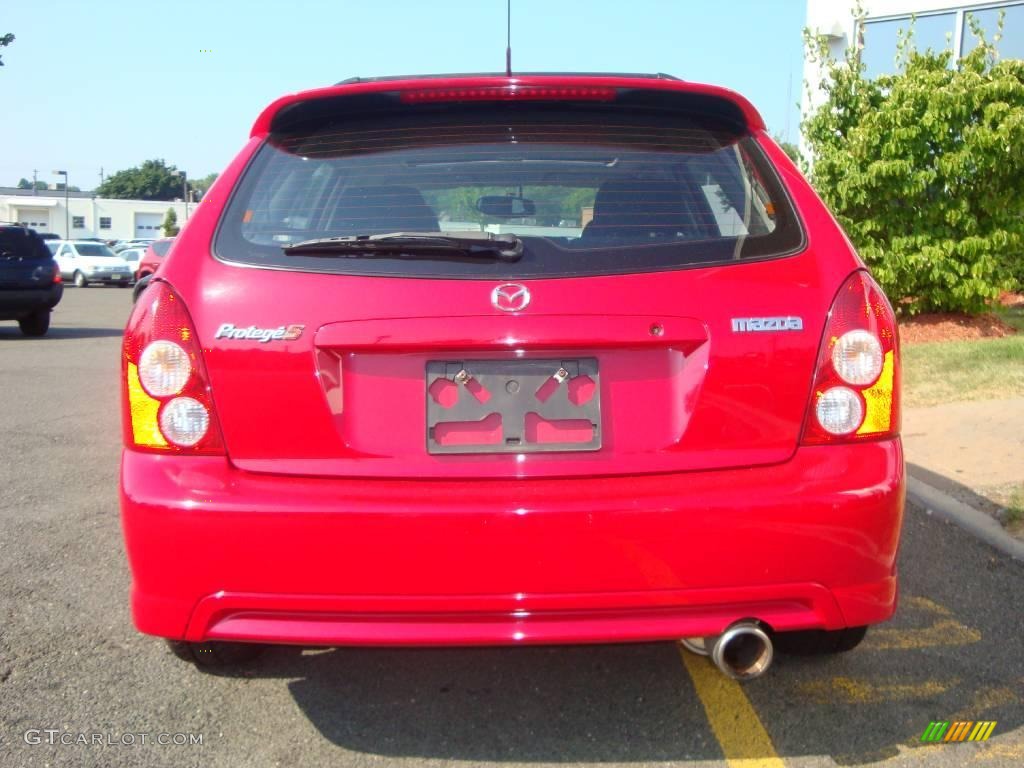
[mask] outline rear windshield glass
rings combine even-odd
[[[361,118],[336,118],[324,125],[271,136],[254,158],[225,211],[215,245],[217,256],[225,260],[290,269],[358,274],[484,278],[602,274],[660,270],[778,256],[796,250],[802,243],[801,230],[779,181],[754,139],[733,129],[689,116],[645,110],[626,111],[609,106],[546,107],[518,104],[475,108],[449,105]],[[316,238],[406,232],[482,232],[518,235],[525,247],[519,262],[437,256],[426,258],[287,255],[281,247]]]
[[[152,243],[151,247],[155,254],[160,257],[165,256],[173,241],[171,240],[159,240]]]
[[[86,256],[114,256],[116,255],[107,245],[96,243],[76,243],[75,248],[79,255]]]
[[[16,258],[24,259],[51,258],[51,254],[44,241],[33,232],[19,228],[0,228],[0,257],[5,259]]]

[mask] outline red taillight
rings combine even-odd
[[[130,317],[123,340],[122,369],[123,432],[125,445],[140,450],[185,454],[221,455],[225,453],[200,347],[189,315],[181,300],[165,282],[157,281],[150,285],[141,296]]]
[[[59,265],[54,261],[53,268],[53,276],[52,280],[53,284],[59,284],[63,282],[63,280],[60,269]]]
[[[858,271],[848,278],[835,298],[828,318],[817,365],[811,399],[805,421],[803,444],[819,444],[867,440],[896,436],[900,428],[900,370],[898,330],[893,310],[879,287],[866,271]]]
[[[401,101],[409,103],[451,101],[508,101],[531,100],[568,100],[609,101],[615,99],[617,89],[610,87],[588,86],[548,86],[526,85],[504,85],[500,86],[439,88],[412,89],[401,92]]]

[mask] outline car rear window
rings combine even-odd
[[[271,135],[254,157],[223,214],[214,250],[222,260],[289,269],[357,274],[478,278],[587,275],[663,270],[781,256],[802,246],[802,231],[780,181],[756,142],[736,126],[698,116],[617,108],[611,105],[427,105],[366,116],[339,116]],[[316,238],[410,231],[513,233],[525,243],[523,257],[515,263],[466,258],[365,258],[286,255],[281,247]]]
[[[159,240],[151,243],[151,248],[156,255],[163,258],[167,253],[173,241],[171,240]]]
[[[96,243],[76,243],[75,248],[79,255],[86,256],[114,256],[116,255],[107,245]]]
[[[42,258],[46,259],[51,258],[51,254],[44,241],[33,232],[18,228],[0,228],[0,258],[18,258],[27,259]]]

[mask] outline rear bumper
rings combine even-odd
[[[126,273],[120,276],[116,276],[111,274],[97,273],[85,273],[86,281],[93,283],[130,284],[135,281],[133,273]]]
[[[17,319],[38,311],[51,309],[58,304],[62,297],[63,291],[63,283],[57,283],[47,288],[27,289],[8,289],[0,290],[0,319],[6,320]]]
[[[884,621],[895,611],[897,591],[895,566],[903,508],[903,461],[899,440],[854,445],[800,448],[790,461],[774,467],[637,477],[490,481],[361,480],[283,477],[242,472],[221,458],[161,456],[124,451],[121,496],[124,530],[133,574],[132,605],[136,626],[145,633],[188,640],[225,639],[304,644],[434,645],[596,642],[663,639],[715,634],[740,618],[758,618],[780,631],[810,628],[834,629]]]

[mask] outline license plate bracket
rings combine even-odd
[[[594,451],[601,449],[600,380],[596,358],[432,361],[427,362],[425,383],[427,452],[431,454],[524,453],[539,452]]]

